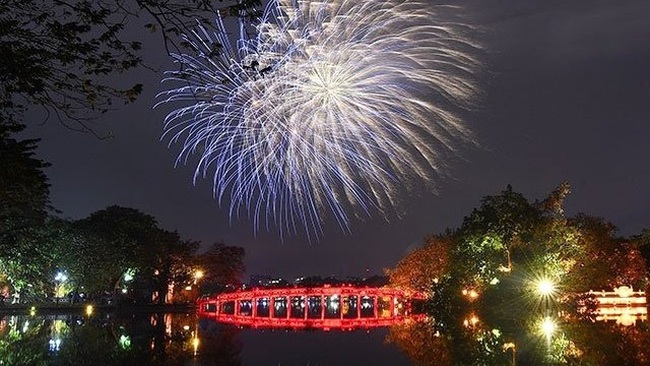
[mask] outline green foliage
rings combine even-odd
[[[564,201],[570,190],[568,184],[563,183],[542,201],[530,202],[521,194],[509,187],[499,195],[485,197],[453,234],[449,250],[447,270],[431,287],[428,309],[434,320],[434,328],[451,343],[462,346],[449,348],[451,363],[473,365],[508,364],[510,357],[516,357],[521,364],[580,364],[581,352],[588,352],[584,359],[595,364],[633,364],[642,360],[650,360],[644,355],[631,357],[600,352],[599,347],[593,347],[568,330],[545,336],[541,336],[540,323],[544,317],[562,313],[567,318],[554,320],[568,327],[590,314],[578,314],[578,300],[589,302],[583,293],[592,289],[611,289],[623,285],[631,286],[637,289],[647,286],[648,277],[647,250],[649,234],[647,230],[641,235],[627,239],[615,237],[616,228],[605,220],[582,214],[569,218],[564,217]],[[649,340],[637,334],[623,336],[618,330],[606,337],[619,337],[617,344],[631,342],[632,349],[641,349]],[[555,284],[550,294],[542,295],[539,290],[539,281],[549,279]],[[462,322],[470,313],[478,317],[477,325]],[[516,350],[502,351],[503,346],[516,341]],[[410,272],[416,275],[426,275],[424,270]],[[409,282],[426,282],[422,279]],[[473,290],[478,296],[471,296]]]
[[[76,246],[73,252],[74,260],[69,263],[73,266],[69,269],[75,277],[84,279],[84,284],[88,291],[95,291],[101,289],[112,289],[116,287],[123,273],[130,268],[139,268],[145,257],[145,250],[152,248],[153,235],[156,230],[156,220],[151,216],[143,213],[135,209],[116,206],[111,206],[105,209],[95,212],[88,217],[75,223],[79,241],[75,241]]]

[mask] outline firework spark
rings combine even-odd
[[[475,91],[471,76],[478,63],[472,56],[474,47],[464,36],[460,24],[440,22],[440,8],[414,1],[360,0],[274,0],[269,3],[259,20],[253,24],[255,37],[245,37],[247,29],[240,21],[241,36],[233,47],[223,21],[217,18],[217,31],[212,33],[200,28],[185,39],[195,53],[171,55],[182,67],[165,80],[181,81],[184,85],[162,93],[162,103],[181,102],[186,104],[167,115],[164,138],[183,144],[177,163],[187,163],[191,156],[199,156],[194,178],[212,176],[215,196],[220,203],[227,200],[231,218],[246,214],[254,220],[255,228],[277,226],[281,232],[305,232],[312,237],[321,235],[324,216],[332,215],[343,229],[349,230],[351,215],[382,213],[397,206],[399,193],[415,184],[429,181],[438,173],[442,164],[441,154],[453,150],[455,140],[471,138],[454,111],[469,104]]]

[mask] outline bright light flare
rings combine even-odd
[[[194,274],[194,278],[197,280],[199,280],[203,278],[204,276],[204,272],[201,270],[196,270]]]
[[[254,221],[254,228],[276,226],[281,234],[304,232],[311,238],[322,235],[324,218],[332,216],[343,230],[349,231],[351,218],[397,212],[405,192],[426,185],[428,191],[436,190],[432,182],[445,166],[445,156],[454,155],[459,141],[472,141],[472,136],[457,114],[471,106],[476,89],[472,81],[478,62],[473,56],[477,48],[467,37],[470,27],[453,21],[453,7],[433,5],[418,1],[378,0],[355,1],[349,0],[270,0],[260,18],[249,24],[240,23],[240,38],[233,48],[229,30],[218,16],[216,34],[200,28],[184,38],[192,52],[171,55],[181,67],[166,79],[180,83],[179,87],[161,93],[162,103],[178,102],[183,104],[166,116],[164,138],[182,146],[176,164],[187,164],[191,157],[198,157],[194,178],[213,176],[213,194],[219,202],[228,202],[230,219],[246,216]]]
[[[552,280],[545,278],[538,280],[536,284],[536,289],[539,295],[547,297],[552,296],[556,291],[556,286],[555,284]]]
[[[539,329],[542,335],[547,336],[545,337],[549,338],[555,333],[557,329],[557,325],[555,321],[550,317],[545,317],[540,323]]]

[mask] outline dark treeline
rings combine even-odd
[[[192,302],[202,294],[222,291],[226,288],[240,286],[244,270],[244,248],[214,242],[207,251],[199,252],[200,242],[184,239],[176,232],[159,228],[155,218],[135,209],[116,206],[111,206],[93,213],[81,220],[65,220],[48,214],[38,220],[20,225],[14,224],[24,219],[18,216],[5,217],[4,224],[14,229],[5,231],[0,254],[0,294],[6,301],[26,303],[92,300],[99,303],[165,303]]]
[[[228,284],[238,284],[243,270],[243,249],[216,242],[206,253],[197,254],[199,243],[179,237],[179,233],[159,228],[155,217],[131,208],[112,206],[96,212],[81,220],[72,221],[60,218],[49,204],[49,183],[45,171],[49,164],[35,155],[39,139],[22,139],[25,128],[33,123],[24,119],[26,110],[42,110],[63,127],[105,138],[102,128],[92,123],[95,118],[120,106],[135,101],[145,86],[136,81],[130,86],[117,85],[115,76],[137,68],[147,69],[143,45],[131,28],[136,27],[158,34],[166,52],[187,49],[180,34],[188,33],[200,23],[208,29],[213,26],[216,13],[246,20],[256,14],[261,4],[259,0],[231,1],[169,1],[149,0],[96,2],[81,0],[58,2],[40,0],[10,1],[0,3],[0,295],[13,297],[12,301],[36,301],[67,293],[105,294],[164,302],[167,291],[178,292],[191,285],[203,284],[207,289],[216,291]],[[39,136],[36,126],[30,126],[29,135]]]
[[[49,203],[49,182],[44,170],[49,164],[35,156],[36,140],[19,140],[14,136],[23,129],[20,125],[8,126],[0,123],[0,295],[12,302],[48,301],[54,297],[62,298],[71,295],[70,300],[76,300],[80,294],[100,297],[106,301],[123,300],[160,303],[172,300],[176,292],[178,301],[186,301],[198,296],[201,285],[207,290],[216,291],[227,285],[239,285],[244,271],[243,261],[244,249],[223,244],[215,243],[204,253],[198,253],[200,243],[182,238],[177,232],[160,228],[154,217],[132,208],[112,206],[93,213],[81,220],[67,220],[59,217]]]

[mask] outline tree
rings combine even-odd
[[[44,171],[49,165],[34,156],[37,139],[19,140],[12,136],[23,130],[22,126],[15,124],[0,124],[0,275],[16,292],[25,289],[27,285],[42,287],[44,278],[39,278],[40,271],[44,270],[49,264],[48,251],[39,248],[47,234],[46,224],[49,210],[49,183]]]
[[[632,238],[633,242],[635,243],[644,259],[645,259],[648,270],[650,270],[650,229],[644,229],[641,234],[637,235]]]
[[[177,232],[172,232],[159,229],[154,232],[149,244],[151,244],[149,248],[143,248],[143,259],[137,268],[141,277],[145,280],[151,279],[155,291],[158,293],[157,302],[162,304],[167,299],[162,295],[167,293],[170,284],[183,285],[187,283],[193,278],[194,272],[194,262],[193,255],[199,244],[198,242],[182,240]]]
[[[439,281],[448,271],[448,258],[452,240],[451,235],[432,235],[427,238],[423,246],[412,251],[399,261],[394,269],[388,269],[384,272],[389,276],[391,286],[400,287],[423,292],[427,292],[431,291],[433,284]]]
[[[113,108],[115,101],[133,102],[142,90],[142,83],[123,87],[111,81],[112,76],[142,66],[141,42],[128,39],[127,24],[133,21],[140,22],[140,17],[149,16],[153,22],[143,25],[152,31],[159,30],[166,45],[177,47],[180,43],[175,41],[180,33],[186,33],[199,22],[209,27],[221,7],[222,14],[244,17],[252,13],[262,1],[246,0],[227,6],[208,0],[138,0],[134,1],[114,0],[97,1],[79,0],[8,0],[0,3],[0,124],[17,123],[23,110],[30,106],[41,106],[67,126],[81,131],[96,133],[88,123],[92,118]]]
[[[633,286],[637,288],[644,288],[648,274],[647,263],[642,254],[642,241],[639,241],[639,237],[628,239],[616,237],[616,227],[604,219],[583,214],[579,214],[570,220],[571,224],[576,227],[580,234],[580,240],[584,250],[584,255],[575,258],[577,262],[575,276],[576,290],[585,291],[592,290],[611,289],[623,285]]]
[[[49,184],[48,179],[44,171],[49,164],[35,157],[37,139],[32,139],[19,141],[10,135],[23,131],[23,126],[14,124],[10,125],[0,125],[0,253],[5,252],[10,246],[15,245],[22,231],[43,224],[47,217],[49,205]]]
[[[204,289],[217,290],[229,285],[233,286],[237,286],[241,285],[245,268],[243,260],[245,255],[244,248],[233,246],[229,246],[223,243],[214,243],[212,247],[205,252],[197,256],[197,262],[204,272]]]
[[[500,195],[483,197],[479,208],[473,210],[471,214],[465,218],[456,235],[457,241],[453,254],[454,262],[462,265],[456,269],[465,273],[459,276],[467,279],[468,285],[482,287],[494,279],[500,271],[506,271],[512,268],[512,252],[528,243],[534,226],[540,219],[540,212],[520,193],[513,191],[512,187],[509,185]]]
[[[154,235],[158,229],[156,219],[135,209],[116,206],[111,206],[91,214],[88,218],[77,221],[75,225],[80,241],[76,243],[74,267],[69,269],[78,278],[83,278],[87,291],[113,290],[118,286],[125,272],[129,269],[136,269],[141,265],[144,258],[149,258],[147,250],[151,250]]]

